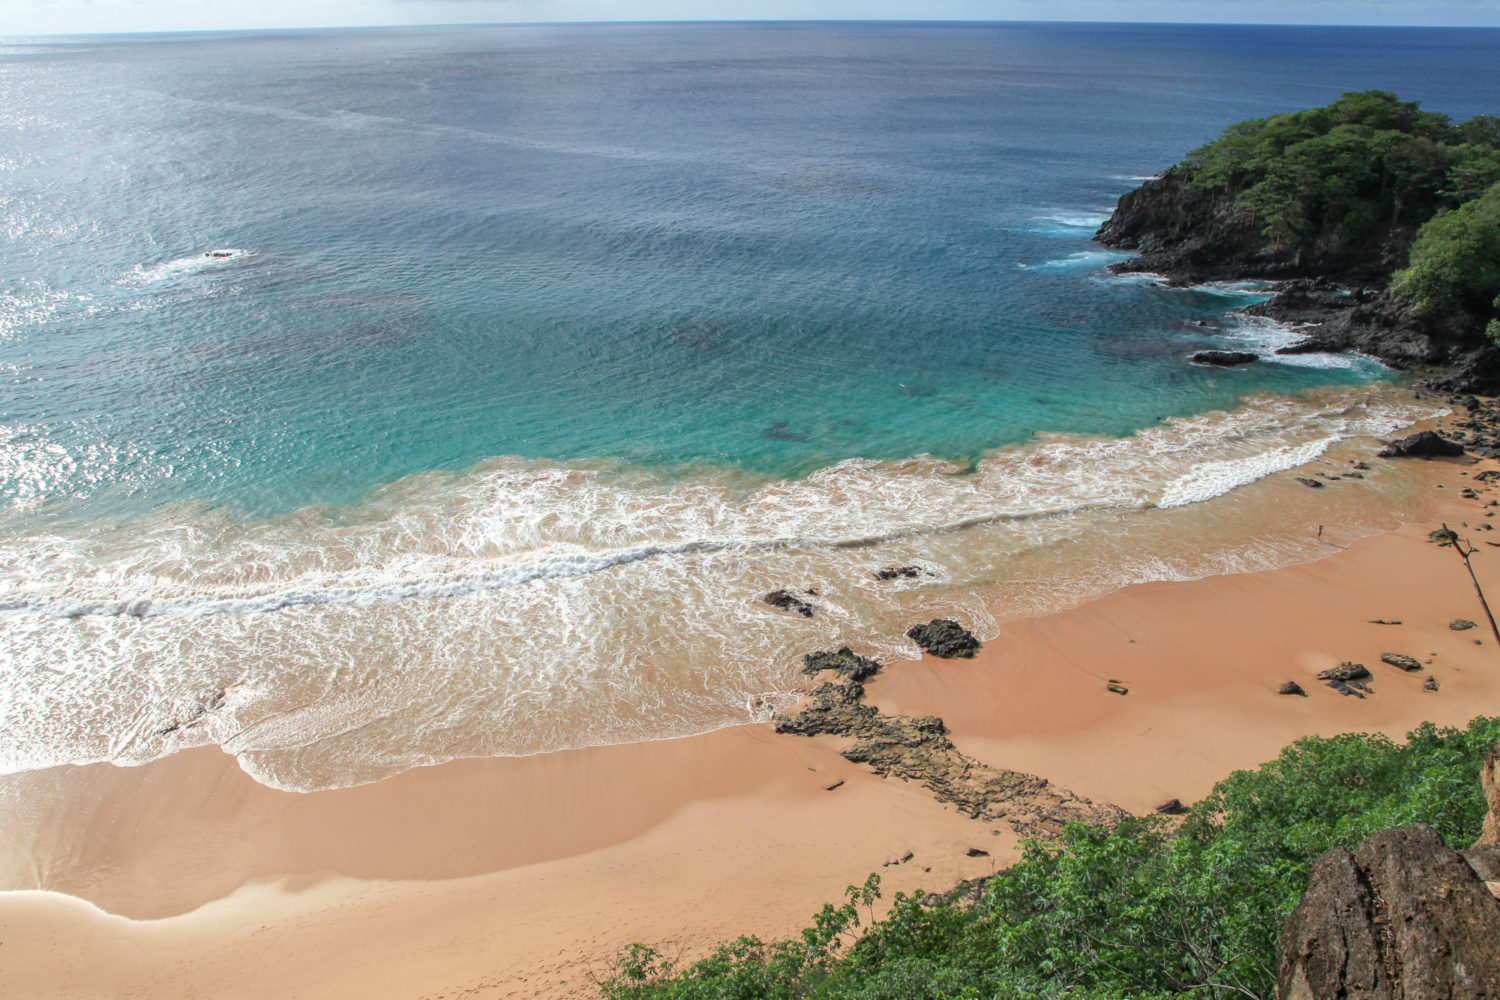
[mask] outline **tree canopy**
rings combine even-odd
[[[1421,110],[1417,102],[1404,102],[1387,91],[1348,92],[1328,106],[1242,122],[1228,128],[1219,139],[1190,153],[1183,163],[1194,187],[1228,193],[1237,209],[1258,221],[1266,238],[1293,248],[1325,242],[1354,246],[1385,227],[1420,224],[1435,213],[1475,197],[1500,178],[1500,120],[1484,115],[1454,125],[1447,115]]]

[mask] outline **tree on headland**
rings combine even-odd
[[[1486,115],[1454,126],[1446,115],[1420,110],[1418,102],[1404,102],[1388,91],[1348,92],[1326,107],[1286,113],[1235,124],[1217,140],[1192,152],[1182,164],[1195,188],[1229,194],[1237,210],[1258,220],[1266,237],[1296,250],[1321,242],[1350,246],[1371,236],[1380,228],[1420,222],[1444,207],[1454,207],[1478,190],[1477,184],[1500,176],[1500,124]]]
[[[1500,181],[1480,196],[1424,224],[1412,248],[1409,266],[1395,275],[1392,290],[1421,315],[1442,319],[1471,317],[1485,326],[1490,339],[1500,344]]]

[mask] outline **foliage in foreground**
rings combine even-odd
[[[1500,734],[1500,718],[1478,718],[1463,730],[1422,726],[1401,746],[1380,735],[1303,739],[1257,770],[1238,772],[1223,780],[1181,825],[1157,816],[1131,821],[1110,834],[1075,824],[1057,843],[1029,843],[1017,865],[991,879],[977,903],[898,895],[884,918],[873,919],[880,881],[874,874],[840,906],[826,905],[796,940],[767,943],[750,937],[719,945],[709,957],[684,967],[645,946],[631,946],[601,989],[606,1000],[1017,1000],[1162,1000],[1169,997],[1270,999],[1276,937],[1304,890],[1311,860],[1333,846],[1353,847],[1377,830],[1418,821],[1432,824],[1452,847],[1464,847],[1478,835],[1485,809],[1477,778],[1486,750]]]

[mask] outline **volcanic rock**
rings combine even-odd
[[[1378,454],[1379,458],[1414,457],[1428,458],[1440,456],[1461,456],[1464,451],[1463,446],[1430,430],[1421,432],[1387,444]]]
[[[981,645],[975,636],[966,630],[957,622],[950,619],[938,619],[931,622],[911,627],[906,634],[928,653],[939,658],[972,658]]]

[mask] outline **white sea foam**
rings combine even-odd
[[[986,600],[1017,613],[1039,613],[1139,579],[1178,577],[1289,558],[1275,536],[1173,547],[1178,513],[1352,440],[1384,435],[1431,411],[1387,389],[1325,390],[1301,399],[1261,396],[1236,411],[1168,421],[1123,439],[1051,435],[988,455],[972,469],[925,456],[901,462],[845,461],[798,481],[753,482],[729,469],[679,478],[624,465],[573,466],[497,458],[463,474],[429,473],[388,485],[355,509],[310,508],[273,521],[250,522],[201,505],[162,509],[133,522],[0,534],[0,772],[99,758],[138,763],[195,743],[223,743],[263,783],[300,790],[355,783],[458,756],[514,754],[693,733],[762,717],[794,696],[800,653],[842,643],[889,660],[916,655],[904,626],[938,615],[956,617],[987,638],[997,634]],[[758,598],[780,587],[807,592],[814,618],[774,611]],[[876,581],[874,571],[889,564],[922,565],[929,575],[897,582]]]
[[[139,264],[123,279],[138,284],[153,284],[166,280],[183,277],[223,267],[239,259],[253,255],[253,251],[231,248],[218,248],[149,265]]]
[[[1112,262],[1129,258],[1131,254],[1121,251],[1103,250],[1078,251],[1061,258],[1052,259],[1034,264],[1017,264],[1020,269],[1035,271],[1067,271],[1094,268],[1101,268]]]
[[[1109,211],[1058,210],[1034,217],[1028,232],[1045,235],[1076,237],[1089,235],[1109,218]]]

